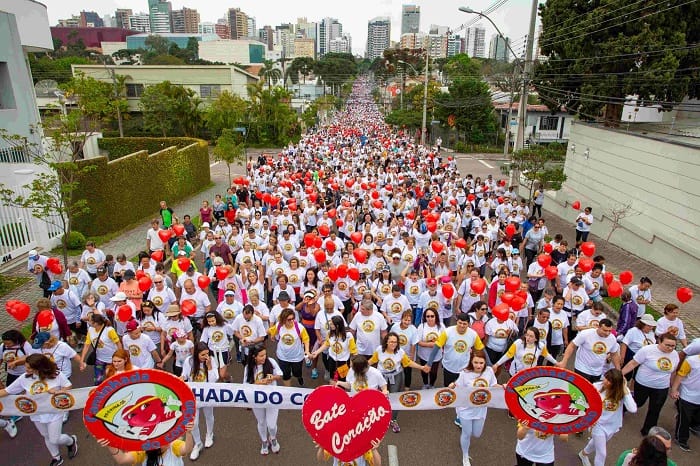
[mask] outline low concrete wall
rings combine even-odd
[[[573,126],[565,166],[567,179],[561,191],[547,193],[546,208],[573,223],[578,213],[570,206],[575,200],[580,201],[581,207],[592,206],[595,219],[591,232],[605,239],[613,226],[610,209],[629,203],[635,214],[623,219],[611,238],[611,242],[695,284],[700,286],[700,246],[697,241],[700,236],[700,149],[628,134],[621,132],[578,123]]]

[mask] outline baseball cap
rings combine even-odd
[[[133,331],[139,328],[139,324],[135,319],[134,321],[133,319],[126,323],[126,329],[128,332]]]
[[[39,255],[38,251],[34,249],[30,251],[29,250],[28,257],[35,257]]]
[[[433,286],[437,285],[437,280],[434,278],[430,278],[426,280],[428,286]]]
[[[654,326],[658,325],[652,314],[644,314],[640,319],[640,321],[646,325]]]
[[[226,292],[225,290],[224,296],[235,296],[235,292],[231,290],[227,290]]]
[[[125,293],[123,292],[117,292],[111,299],[110,297],[110,301],[115,302],[122,301],[126,301],[127,299],[127,297]]]
[[[315,290],[311,289],[309,289],[304,293],[304,297],[307,298],[312,298],[316,297],[317,294]]]
[[[34,349],[39,349],[49,340],[51,336],[49,332],[39,332],[36,336],[32,345],[33,350]]]
[[[392,255],[392,258],[396,258],[400,259],[401,257],[401,255],[397,253],[396,253]]]
[[[62,283],[60,280],[57,280],[53,281],[48,289],[48,291],[54,291],[62,287]]]
[[[511,252],[513,253],[511,254],[519,254],[519,249],[517,248],[513,248]]]
[[[290,301],[290,297],[288,293],[285,291],[281,291],[278,296],[278,301],[281,300]]]
[[[102,274],[107,272],[107,269],[105,267],[101,266],[96,269],[97,274]]]
[[[210,226],[209,222],[203,222],[201,226],[202,228],[206,227],[210,227]]]

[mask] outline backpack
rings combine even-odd
[[[275,337],[276,341],[280,341],[280,331],[283,324],[280,322],[278,322]],[[301,341],[301,334],[298,323],[295,319],[294,323],[294,327],[300,341]]]

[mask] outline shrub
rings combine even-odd
[[[67,244],[68,248],[74,250],[83,249],[86,243],[86,239],[84,235],[80,232],[73,229],[69,234]]]

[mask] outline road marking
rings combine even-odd
[[[209,165],[210,167],[211,168],[217,165],[218,163],[219,165],[219,161],[215,161],[217,162],[212,163]]]
[[[389,466],[399,466],[398,457],[398,448],[394,445],[389,445],[388,448],[388,458]]]
[[[480,163],[491,169],[495,168],[494,167],[483,160],[478,160]]]

